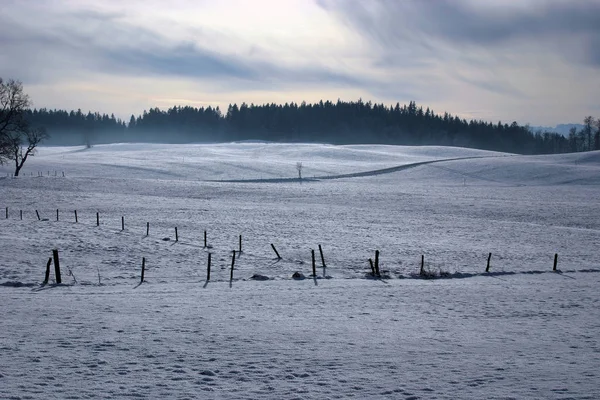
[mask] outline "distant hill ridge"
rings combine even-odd
[[[575,127],[578,131],[584,128],[584,125],[576,123],[570,123],[566,124],[559,124],[554,127],[536,126],[530,126],[530,129],[534,132],[540,131],[545,132],[551,132],[558,133],[564,136],[568,136],[569,132],[572,127]]]

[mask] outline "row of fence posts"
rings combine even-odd
[[[100,217],[99,212],[96,212],[96,226],[100,226]],[[121,218],[121,230],[125,230],[125,221],[123,215]],[[77,210],[74,210],[74,213],[75,223],[78,223],[78,214]],[[5,216],[7,220],[9,217],[9,209],[7,206],[5,209]],[[57,209],[56,212],[56,219],[57,223],[59,221],[60,213],[59,209]],[[42,220],[38,210],[35,210],[36,215],[38,220]],[[23,210],[19,210],[20,220],[23,220]],[[147,236],[148,234],[149,226],[147,226]]]
[[[379,250],[376,250],[375,255],[375,260],[373,263],[373,259],[369,258],[372,276],[374,277],[381,278],[381,275],[379,267]],[[232,259],[230,271],[230,286],[233,281],[236,256],[236,250],[232,250]],[[312,271],[312,277],[316,279],[317,276],[316,271],[315,249],[311,249]],[[210,282],[211,262],[211,253],[208,253],[206,283]],[[326,266],[321,244],[318,245],[321,258],[324,278],[326,275]],[[421,256],[420,276],[424,277],[428,276],[424,266],[424,255]],[[144,282],[145,260],[145,256],[142,259],[142,267],[141,280],[140,284]],[[557,271],[558,254],[555,253],[554,258],[553,271]],[[489,273],[490,264],[492,253],[489,253],[488,260],[485,273]],[[274,245],[270,244],[279,259],[281,258]],[[241,252],[241,234],[240,236],[240,254]]]
[[[372,277],[381,278],[381,275],[379,267],[379,250],[376,250],[375,255],[375,263],[370,257],[368,260],[370,265]],[[421,261],[419,275],[422,277],[426,277],[429,275],[425,268],[425,262],[424,255],[421,255]],[[492,254],[491,251],[488,255],[488,257],[485,272],[488,273],[490,272]],[[554,254],[553,271],[555,272],[557,271],[558,255],[557,253]],[[313,265],[314,263],[314,253],[313,255]],[[314,266],[313,268],[313,274],[314,272]]]
[[[62,284],[58,249],[52,250],[53,256],[49,258],[46,266],[45,277],[43,284],[47,284],[49,280],[50,270],[51,263],[54,263],[55,269],[55,279],[57,284]],[[379,266],[379,250],[375,251],[375,261],[369,257],[372,277],[381,278]],[[230,271],[230,286],[233,281],[236,256],[236,250],[233,250]],[[208,253],[206,284],[210,281],[212,253]],[[314,249],[311,249],[312,271],[312,277],[316,279],[316,262]],[[142,257],[141,275],[140,284],[144,282],[146,265],[146,258]],[[326,266],[321,244],[318,245],[321,258],[324,278],[326,275]],[[424,255],[421,256],[420,276],[424,277],[428,275],[424,267]],[[558,253],[554,254],[553,271],[557,271]],[[485,272],[489,273],[491,257],[493,253],[489,253]],[[282,258],[272,243],[271,246],[277,256],[278,260]],[[242,236],[240,234],[239,239],[239,254],[241,251]],[[206,230],[205,233],[205,240],[206,238]]]
[[[38,177],[44,176],[42,171],[38,171],[37,174]],[[56,169],[54,172],[54,177],[57,177],[58,175]],[[66,172],[62,171],[62,177],[65,177],[65,173]],[[47,176],[50,176],[50,171],[47,171]],[[31,171],[30,176],[33,176],[33,172],[32,173]]]
[[[372,276],[376,277],[381,277],[379,266],[379,250],[376,250],[375,255],[375,263],[370,257],[369,260]],[[421,257],[421,262],[420,275],[425,277],[426,273],[424,267],[424,254]],[[490,265],[492,254],[491,251],[488,256],[485,272],[488,273],[490,269]],[[554,260],[553,271],[557,270],[558,253],[555,253]],[[281,258],[274,245],[271,242],[271,246],[279,261]],[[319,244],[319,248],[324,270],[325,268],[325,263],[321,246]],[[239,235],[239,252],[242,253],[242,235]],[[125,223],[123,215],[121,218],[121,230],[125,231]],[[207,248],[207,232],[204,230],[204,248]],[[96,226],[100,226],[99,211],[96,214]],[[178,228],[175,226],[175,240],[177,243],[179,238],[178,233]],[[5,211],[6,219],[9,219],[9,208],[6,206]],[[146,224],[146,236],[149,236],[149,221]],[[77,210],[74,210],[75,220],[76,224],[78,221],[78,217]],[[56,220],[59,221],[59,208],[56,211]],[[41,220],[38,210],[36,210],[37,220]],[[20,209],[20,219],[23,220],[23,213]],[[316,276],[315,269],[313,267],[313,275]],[[314,263],[314,253],[313,255],[313,265]]]
[[[232,250],[232,258],[230,270],[230,285],[233,281],[236,257],[236,250]],[[206,283],[210,282],[211,267],[211,263],[212,253],[208,252],[207,268]],[[326,266],[322,248],[320,244],[318,245],[321,257],[323,270],[323,274],[325,277]],[[315,254],[314,250],[311,250],[312,256],[312,268],[313,272],[312,276],[316,278],[316,269]],[[144,282],[145,266],[145,256],[142,259],[142,268],[140,284]],[[271,246],[276,255],[278,260],[282,259],[275,247],[271,242]],[[239,249],[238,253],[242,253],[242,234],[239,237]],[[205,237],[205,248],[206,246],[206,231],[204,231]]]
[[[125,231],[125,221],[124,216],[121,216],[121,231]],[[205,229],[204,234],[204,248],[208,248],[207,241],[207,232]],[[96,212],[96,226],[100,226],[100,216],[99,212]],[[178,242],[179,240],[178,229],[179,228],[175,227],[175,241]],[[242,235],[239,236],[239,252],[243,251],[242,250]],[[9,207],[5,207],[5,216],[7,220],[9,217]],[[149,231],[150,225],[148,221],[146,224],[146,236],[149,236]],[[75,223],[78,223],[78,214],[77,210],[74,210]],[[56,221],[60,221],[59,220],[60,213],[58,208],[56,211]],[[38,220],[42,220],[38,210],[35,210],[36,214]],[[20,210],[20,220],[24,219],[23,218],[23,210]]]
[[[370,265],[372,277],[381,278],[381,272],[379,266],[379,260],[380,250],[375,250],[375,260],[369,258],[368,260]],[[60,267],[58,263],[58,254],[57,250],[52,250],[57,252],[54,258],[55,268],[57,279],[57,283],[60,283]],[[326,266],[322,246],[319,244],[318,246],[322,263],[323,275],[326,275]],[[312,276],[316,277],[316,269],[315,252],[313,248],[311,251],[312,267]],[[424,255],[421,256],[420,276],[426,277],[427,273],[425,270]],[[233,272],[235,263],[236,251],[233,250],[230,278],[230,282],[233,281]],[[492,252],[489,252],[485,272],[489,273],[491,265]],[[210,280],[210,275],[211,253],[208,253],[207,282]],[[203,231],[204,248],[209,248],[207,241],[207,230]],[[279,260],[283,259],[272,242],[270,245]],[[555,253],[553,267],[553,271],[557,271],[558,255],[559,254]],[[52,259],[50,259],[47,266],[46,273],[46,277],[43,283],[47,283],[48,279],[49,270]],[[242,235],[239,235],[239,244],[238,252],[242,254]],[[141,282],[144,282],[145,256],[142,262],[142,277]],[[121,230],[125,231],[125,224],[124,215],[121,218]],[[96,212],[96,226],[100,226],[100,219],[99,212]],[[175,226],[175,240],[177,243],[179,239],[178,232],[178,228]],[[9,217],[9,208],[5,207],[5,214],[7,220]],[[78,223],[78,215],[77,210],[74,210],[75,222]],[[149,236],[149,221],[146,224],[146,236]],[[56,211],[56,220],[59,221],[59,208]],[[35,210],[38,220],[41,220],[38,210]],[[20,210],[20,218],[22,221],[24,211]]]
[[[125,221],[124,216],[121,216],[121,231],[125,231]],[[100,226],[100,216],[99,212],[96,212],[96,226]],[[5,218],[8,219],[9,217],[9,207],[5,207]],[[75,223],[78,223],[78,214],[77,210],[74,210]],[[149,228],[150,226],[148,221],[146,224],[146,236],[149,236]],[[179,228],[175,227],[175,237],[177,242],[179,238],[178,233],[178,229]],[[56,221],[59,221],[60,212],[58,208],[56,211]],[[207,247],[206,241],[207,243],[206,231],[204,231],[204,247]],[[42,219],[40,215],[38,210],[35,210],[36,215],[38,220]],[[20,220],[23,220],[23,210],[19,210]],[[241,247],[241,235],[240,237],[240,249]]]
[[[42,171],[37,171],[37,176],[39,177],[44,176]],[[6,176],[7,177],[14,177],[14,173],[8,173],[7,171]],[[58,175],[57,171],[55,169],[54,173],[54,177],[57,177]],[[65,173],[66,172],[62,171],[62,177],[65,177]],[[50,171],[47,171],[47,176],[50,176]],[[30,175],[31,176],[33,176],[33,172],[31,170]]]

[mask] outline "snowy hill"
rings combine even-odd
[[[0,397],[47,398],[413,398],[598,398],[599,312],[596,293],[600,279],[600,208],[600,152],[542,156],[522,156],[462,148],[253,143],[205,145],[114,144],[90,148],[46,147],[27,162],[20,178],[9,178],[10,168],[0,166],[0,298],[2,305],[0,348]],[[52,248],[59,250],[63,274],[62,285],[51,284],[40,286]],[[383,279],[373,279],[369,263],[378,249]],[[423,255],[425,270],[440,279],[425,279],[419,274]],[[317,276],[313,280],[311,250],[315,250]],[[211,257],[211,279],[206,281],[208,253]],[[145,281],[140,285],[142,257],[145,261]],[[561,273],[552,272],[555,252]],[[308,279],[292,280],[293,272],[300,272]],[[302,180],[298,179],[297,163],[302,162]],[[237,252],[231,280],[232,250]],[[484,273],[491,252],[490,273]],[[322,245],[325,268],[319,255]]]

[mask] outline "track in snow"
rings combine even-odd
[[[392,173],[417,167],[437,163],[472,159],[487,158],[494,158],[498,156],[486,157],[488,156],[476,156],[472,157],[463,157],[447,159],[426,161],[413,163],[392,167],[361,172],[342,174],[321,176],[317,176],[310,178],[277,178],[255,179],[241,179],[219,180],[206,180],[206,182],[244,183],[267,183],[300,182],[311,182],[323,180],[328,180],[348,178],[366,177]]]

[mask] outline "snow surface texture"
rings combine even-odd
[[[114,144],[86,149],[61,147],[43,148],[27,162],[20,178],[0,177],[0,398],[348,398],[590,398],[600,398],[600,316],[598,290],[600,279],[600,152],[545,156],[519,156],[460,148],[432,147],[293,145],[265,143],[236,143],[215,145]],[[64,283],[39,286],[53,248],[59,249]],[[379,250],[384,279],[370,279],[368,258]],[[243,236],[243,253],[237,254],[233,282],[229,282],[232,250],[238,250],[238,236]],[[311,248],[316,250],[318,279],[311,279]],[[420,279],[421,254],[427,271],[443,279]],[[212,253],[211,281],[205,283],[207,254]],[[145,282],[139,286],[142,256],[146,258]],[[302,182],[297,179],[296,162],[303,162]],[[554,252],[559,254],[558,273],[552,272]],[[299,282],[290,277],[298,270],[308,278]],[[323,246],[326,269],[322,267],[317,245]],[[493,253],[489,275],[484,272],[489,252]],[[269,244],[273,243],[283,259],[277,260]],[[209,248],[203,248],[203,231],[207,231]],[[252,280],[253,274],[271,278],[266,281]]]

